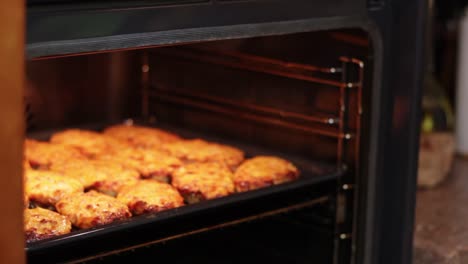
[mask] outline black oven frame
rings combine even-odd
[[[362,152],[367,154],[361,160],[362,176],[358,179],[360,194],[356,202],[360,209],[355,222],[359,231],[355,247],[356,263],[411,263],[413,218],[415,199],[421,92],[426,5],[426,1],[376,1],[354,0],[315,1],[298,0],[292,1],[206,1],[202,3],[155,5],[132,6],[125,2],[112,3],[104,1],[91,4],[85,2],[57,3],[42,3],[37,1],[28,4],[27,17],[26,53],[28,59],[33,59],[120,50],[222,39],[243,38],[342,28],[360,28],[369,33],[372,44],[372,71],[366,79],[372,82],[370,118],[369,126],[363,129]]]

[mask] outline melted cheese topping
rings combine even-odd
[[[125,166],[136,170],[140,173],[142,177],[147,178],[155,176],[168,176],[172,175],[173,171],[181,166],[182,162],[178,158],[170,156],[166,153],[157,150],[141,149],[133,149],[129,148],[118,152],[111,155],[105,155],[99,158],[101,159],[116,162]]]
[[[183,199],[177,191],[171,185],[151,180],[143,180],[132,186],[128,186],[124,187],[116,198],[124,203],[129,207],[133,214],[138,215],[150,212],[158,212],[169,209],[179,207],[184,205]]]
[[[26,239],[27,242],[32,242],[34,241],[69,233],[71,230],[71,222],[64,216],[52,211],[44,209],[38,207],[33,209],[26,209],[24,212],[24,227]]]
[[[128,168],[118,163],[99,160],[73,160],[68,162],[58,163],[51,166],[51,170],[60,172],[67,176],[78,180],[87,188],[94,189],[114,196],[123,186],[135,184],[139,180],[139,175],[137,171]]]
[[[237,191],[246,191],[260,188],[275,184],[278,184],[296,179],[299,175],[298,169],[291,163],[281,158],[269,156],[259,156],[248,160],[241,164],[235,173],[233,178]]]
[[[144,148],[159,148],[162,144],[177,141],[181,139],[176,135],[159,129],[132,125],[116,125],[108,128],[104,130],[104,134],[118,139],[123,140],[135,147]]]
[[[50,171],[26,170],[24,175],[25,183],[25,192],[29,200],[37,202],[44,205],[55,205],[59,200],[68,195],[83,192],[84,187],[80,182],[74,179],[66,177],[59,173]]]
[[[47,142],[43,142],[27,139],[24,145],[25,151],[24,149],[25,158],[28,162],[34,166],[38,166],[42,168],[48,168],[51,164],[62,161],[67,160],[71,160],[84,157],[79,151],[71,147],[59,144],[52,144]]]
[[[242,162],[244,158],[244,154],[241,150],[228,146],[215,143],[210,143],[206,141],[199,139],[195,139],[193,140],[185,140],[167,144],[162,146],[165,151],[174,156],[186,161],[193,162],[220,162],[224,163],[230,167],[233,168]]]
[[[92,131],[83,130],[75,129],[71,129],[56,133],[50,138],[52,143],[60,144],[72,147],[79,150],[82,153],[88,157],[94,158],[95,156],[112,152],[116,152],[128,147],[128,144],[125,143],[112,138],[107,137],[102,134]]]
[[[188,164],[175,172],[173,176],[172,185],[178,189],[182,194],[201,194],[204,199],[212,199],[228,195],[234,192],[234,185],[231,179],[232,178],[232,174],[230,170],[225,164],[214,162],[210,162],[206,163],[194,163]]]
[[[59,201],[56,205],[57,211],[61,214],[65,216],[71,221],[73,225],[79,228],[89,228],[113,222],[119,220],[129,218],[131,215],[126,205],[114,198],[94,191],[91,191],[86,193],[81,193],[70,195]]]

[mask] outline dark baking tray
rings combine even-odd
[[[50,263],[74,261],[80,261],[152,244],[159,243],[184,236],[198,233],[291,210],[310,206],[327,201],[329,197],[333,197],[336,190],[336,181],[345,171],[327,163],[312,161],[300,157],[237,141],[224,139],[215,135],[203,134],[189,130],[160,125],[158,126],[188,138],[198,137],[238,147],[246,152],[246,157],[264,154],[276,155],[288,159],[298,166],[301,171],[301,177],[296,181],[248,192],[235,194],[225,197],[193,204],[159,213],[139,216],[90,229],[75,231],[69,234],[27,244],[25,248],[29,263]],[[52,130],[29,133],[28,137],[43,140],[47,140],[56,129]],[[110,124],[98,124],[79,127],[86,129],[100,130]]]

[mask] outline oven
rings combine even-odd
[[[71,233],[25,244],[22,252],[30,263],[79,262],[105,262],[162,260],[215,263],[309,263],[410,263],[418,143],[420,92],[424,31],[425,1],[345,0],[321,1],[237,0],[185,1],[119,1],[29,0],[26,7],[25,82],[21,115],[10,115],[24,121],[25,136],[17,135],[19,142],[26,138],[47,141],[56,132],[71,128],[101,131],[109,126],[121,124],[159,128],[189,139],[198,138],[235,147],[244,151],[246,158],[262,155],[278,156],[292,162],[300,171],[300,177],[293,181],[187,205],[162,212],[146,214],[88,229],[73,229]]]

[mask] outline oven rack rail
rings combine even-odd
[[[241,119],[274,126],[297,130],[308,133],[320,135],[335,138],[343,138],[350,139],[354,135],[350,133],[340,133],[337,127],[337,123],[339,123],[339,119],[321,114],[312,116],[302,115],[298,113],[283,111],[267,107],[259,107],[244,103],[239,103],[229,100],[212,96],[200,95],[195,95],[189,92],[170,92],[158,89],[148,91],[148,95],[153,99],[160,103],[168,103],[190,107],[228,116],[231,118]],[[316,126],[312,123],[321,123],[321,127]],[[327,128],[322,126],[327,124]]]
[[[304,81],[320,85],[325,88],[338,89],[339,108],[336,113],[327,113],[322,111],[311,109],[308,114],[283,110],[268,106],[261,106],[212,95],[195,93],[187,90],[173,89],[165,89],[152,85],[150,81],[148,52],[143,54],[142,77],[143,88],[142,93],[142,108],[143,117],[149,118],[149,105],[156,102],[174,104],[220,114],[234,118],[300,131],[311,134],[333,138],[337,139],[337,164],[346,164],[345,160],[347,141],[352,139],[356,141],[355,156],[359,153],[359,140],[362,110],[362,94],[364,62],[355,58],[342,56],[337,59],[338,67],[323,67],[249,54],[237,51],[218,50],[196,47],[197,48],[177,47],[178,48],[156,49],[151,51],[151,55],[165,56],[192,61],[217,65],[243,70],[278,76],[291,79]],[[354,128],[350,128],[350,93],[356,94],[356,109],[352,109],[356,114]]]
[[[237,51],[218,50],[196,47],[198,48],[177,47],[179,48],[159,49],[155,49],[150,53],[160,55],[192,60],[194,61],[220,65],[232,68],[274,75],[292,79],[306,81],[333,87],[347,87],[349,88],[356,87],[354,83],[342,83],[339,77],[343,71],[342,67],[322,67],[309,64],[298,63],[290,61],[286,61],[273,58],[249,54]]]

